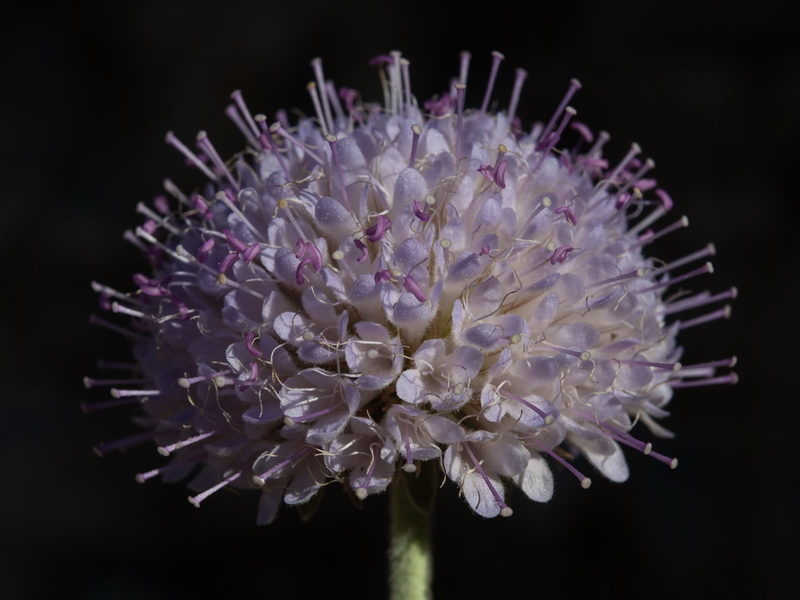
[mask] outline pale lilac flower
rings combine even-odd
[[[522,130],[515,116],[525,71],[518,71],[508,112],[490,112],[494,77],[503,56],[495,52],[492,73],[479,110],[464,107],[469,54],[462,53],[460,75],[443,94],[419,106],[409,87],[409,63],[395,52],[375,62],[384,71],[385,105],[360,104],[356,93],[325,80],[319,59],[312,62],[316,81],[308,86],[316,115],[294,123],[252,114],[237,91],[227,112],[247,139],[247,149],[225,163],[205,133],[199,134],[195,151],[170,134],[166,138],[209,182],[190,194],[167,182],[168,197],[139,207],[145,225],[125,235],[152,260],[152,274],[133,274],[134,292],[125,293],[94,283],[105,307],[130,319],[129,326],[96,320],[132,338],[139,366],[134,377],[86,381],[88,386],[110,384],[115,401],[89,407],[140,404],[145,433],[99,447],[99,452],[153,440],[169,463],[137,477],[173,480],[193,473],[194,505],[225,486],[261,490],[258,522],[270,523],[281,504],[303,504],[329,482],[339,481],[361,499],[386,490],[400,469],[413,473],[422,461],[435,461],[480,516],[511,515],[506,487],[516,485],[534,501],[545,502],[553,495],[552,467],[573,473],[585,488],[591,481],[572,461],[580,455],[613,482],[629,477],[623,445],[674,467],[678,464],[629,432],[639,421],[659,438],[672,435],[659,424],[675,388],[735,382],[732,358],[681,367],[678,331],[729,315],[728,306],[685,319],[683,314],[735,296],[735,289],[716,294],[683,291],[695,278],[710,272],[711,245],[666,264],[645,256],[647,244],[688,224],[687,218],[667,219],[673,200],[648,176],[654,162],[641,159],[638,144],[616,163],[601,156],[609,136],[579,123],[569,102],[581,85],[573,79],[563,101],[546,123]]]

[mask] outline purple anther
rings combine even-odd
[[[654,188],[657,184],[655,179],[649,178],[644,178],[636,180],[634,185],[642,192],[648,191]]]
[[[455,105],[455,101],[453,97],[449,95],[444,95],[438,98],[434,98],[427,100],[423,103],[424,109],[435,116],[442,116],[451,113]]]
[[[568,254],[574,250],[574,248],[569,246],[564,245],[557,248],[550,259],[551,264],[554,265],[557,263],[563,263],[567,258]]]
[[[163,215],[168,215],[169,211],[168,201],[164,195],[160,195],[155,197],[153,202],[154,206],[159,213]]]
[[[304,257],[307,251],[306,246],[307,243],[301,238],[299,238],[296,243],[298,249],[295,254],[296,258],[301,259]]]
[[[372,58],[368,61],[369,66],[377,66],[393,64],[395,59],[389,55],[381,54],[383,55],[378,55]]]
[[[391,273],[387,270],[383,269],[376,272],[374,277],[375,283],[379,285],[383,282],[391,279]]]
[[[625,206],[630,198],[630,194],[624,192],[619,195],[617,200],[615,204],[615,210],[619,210]]]
[[[364,230],[364,232],[370,242],[376,242],[382,239],[385,233],[391,228],[392,224],[390,220],[383,215],[378,215],[376,224]]]
[[[204,263],[207,261],[210,251],[214,248],[215,242],[213,238],[211,238],[201,245],[200,249],[198,251],[198,260],[200,263]]]
[[[296,258],[301,259],[308,254],[307,260],[310,261],[305,264],[311,264],[315,272],[318,272],[322,266],[322,257],[320,252],[315,245],[302,239],[298,239],[297,242],[298,250],[296,253]]]
[[[609,164],[607,160],[602,158],[594,157],[585,157],[582,161],[584,168],[597,168],[602,170],[606,170]]]
[[[673,206],[673,202],[671,198],[668,193],[661,189],[656,189],[654,193],[661,200],[664,210],[667,211],[671,210]]]
[[[339,88],[339,96],[344,103],[347,111],[352,114],[355,109],[355,104],[358,94],[355,90],[344,87]]]
[[[429,222],[430,216],[423,211],[422,207],[417,200],[413,200],[413,211],[415,216],[420,220],[424,222]]]
[[[221,273],[225,273],[239,260],[239,256],[236,252],[232,252],[227,254],[220,264],[219,269]]]
[[[253,345],[255,338],[254,332],[248,332],[245,338],[245,342],[246,348],[253,356],[258,357],[264,356],[262,352]]]
[[[153,297],[161,297],[168,296],[169,293],[158,280],[148,278],[142,274],[136,274],[133,276],[133,280],[145,295]]]
[[[493,180],[501,189],[505,189],[506,186],[504,178],[506,172],[507,166],[507,161],[504,159],[498,162],[495,168]]]
[[[591,131],[586,125],[581,122],[575,121],[570,123],[570,127],[578,132],[588,143],[592,143],[594,140],[594,136]]]
[[[298,285],[302,285],[305,280],[303,274],[303,270],[305,266],[312,263],[312,258],[306,257],[301,260],[296,270],[296,276],[295,280]]]
[[[229,244],[235,251],[240,253],[245,251],[247,249],[247,245],[230,231],[229,229],[224,229],[223,232],[227,239]]]
[[[260,244],[254,242],[248,246],[242,255],[243,260],[246,262],[250,262],[255,259],[258,255],[260,251]]]
[[[488,245],[482,246],[478,256],[488,255],[488,254],[490,250],[490,246]]]
[[[209,218],[210,214],[209,208],[207,204],[203,198],[198,195],[193,195],[193,202],[195,208],[196,208],[203,218]]]
[[[573,226],[577,225],[577,220],[574,214],[569,207],[560,207],[555,210],[555,214],[563,214],[568,222]]]
[[[362,262],[367,259],[368,255],[368,251],[366,245],[358,239],[354,239],[354,243],[361,252],[361,256],[357,260],[357,262]]]
[[[144,231],[152,235],[157,231],[158,225],[155,221],[151,219],[147,219],[143,225],[142,228]]]
[[[191,312],[184,302],[177,298],[176,296],[172,295],[171,298],[172,302],[176,305],[181,319],[185,321],[189,319]]]
[[[556,145],[559,139],[559,135],[555,132],[551,132],[537,143],[535,147],[535,151],[539,152],[548,151]]]
[[[406,275],[403,279],[403,283],[404,287],[408,292],[413,294],[419,302],[425,302],[426,297],[417,283],[411,275]]]

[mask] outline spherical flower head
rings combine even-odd
[[[237,91],[227,112],[247,140],[246,150],[225,162],[202,131],[193,150],[169,133],[167,139],[208,181],[202,189],[186,194],[168,182],[168,196],[138,207],[146,222],[127,237],[149,256],[153,273],[133,275],[136,290],[126,294],[96,283],[103,306],[130,319],[129,326],[96,320],[134,339],[139,374],[131,380],[86,380],[88,385],[113,384],[114,404],[140,404],[146,433],[101,447],[100,451],[152,439],[169,462],[137,477],[173,480],[190,475],[195,506],[224,486],[261,490],[258,523],[270,523],[281,504],[304,504],[329,482],[338,481],[359,500],[385,491],[401,470],[413,474],[425,460],[439,466],[478,515],[511,515],[505,491],[514,484],[534,501],[546,502],[553,494],[552,466],[573,473],[585,489],[591,480],[572,463],[581,455],[605,477],[621,483],[629,476],[623,445],[674,467],[678,463],[629,433],[638,421],[660,438],[671,434],[658,423],[675,388],[735,382],[735,373],[716,375],[716,369],[733,367],[734,358],[681,367],[677,331],[729,315],[727,307],[684,320],[676,316],[736,295],[685,292],[676,285],[710,272],[711,245],[667,264],[645,255],[649,243],[688,224],[685,216],[656,227],[672,209],[672,200],[650,177],[653,161],[641,159],[637,144],[616,164],[602,157],[607,133],[593,134],[569,104],[580,85],[575,79],[549,121],[523,130],[515,114],[526,73],[518,69],[508,111],[489,111],[493,84],[503,56],[496,52],[480,109],[464,107],[469,54],[461,54],[460,75],[443,94],[419,106],[409,87],[409,62],[395,52],[377,59],[386,93],[384,106],[361,103],[356,93],[325,80],[319,58],[311,62],[316,80],[308,87],[316,115],[291,123],[282,112],[274,122],[251,112]]]

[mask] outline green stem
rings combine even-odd
[[[390,591],[390,600],[432,600],[432,565],[431,520],[435,490],[435,473],[423,462],[421,472],[409,474],[402,472],[391,488],[391,518],[389,555],[390,571],[389,579]]]

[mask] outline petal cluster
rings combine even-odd
[[[127,327],[97,319],[134,339],[139,375],[123,388],[114,381],[87,379],[87,385],[111,384],[117,402],[141,404],[145,433],[115,445],[154,440],[169,463],[138,477],[174,479],[192,474],[193,504],[226,486],[261,490],[258,522],[270,523],[281,504],[303,504],[330,482],[339,481],[359,499],[384,491],[400,469],[413,473],[422,461],[435,461],[478,515],[510,515],[508,485],[515,485],[534,501],[548,501],[553,494],[552,466],[572,472],[586,488],[591,481],[572,464],[579,454],[613,482],[629,476],[622,445],[673,466],[677,463],[629,433],[639,420],[657,436],[670,435],[658,422],[676,387],[735,382],[735,374],[715,371],[733,367],[734,357],[682,368],[675,335],[681,329],[729,315],[727,307],[684,320],[674,317],[736,295],[686,292],[677,285],[711,271],[712,245],[667,264],[646,256],[647,244],[688,224],[685,216],[654,230],[673,204],[648,174],[653,165],[635,144],[619,163],[611,164],[601,154],[608,137],[579,123],[569,102],[581,85],[573,79],[562,103],[548,121],[524,130],[514,115],[526,74],[519,69],[508,111],[489,111],[493,82],[502,58],[497,52],[481,109],[464,108],[469,54],[462,54],[460,75],[441,96],[419,105],[409,89],[409,62],[396,53],[377,58],[385,88],[384,105],[362,103],[356,93],[325,80],[319,59],[312,62],[316,81],[308,86],[317,115],[292,123],[282,112],[274,122],[251,113],[238,92],[228,112],[248,142],[245,151],[224,162],[203,132],[193,151],[170,133],[166,140],[209,180],[202,189],[186,194],[168,182],[166,196],[139,207],[145,224],[126,235],[150,257],[153,273],[134,275],[135,292],[123,293],[95,283],[105,308],[131,318]]]

